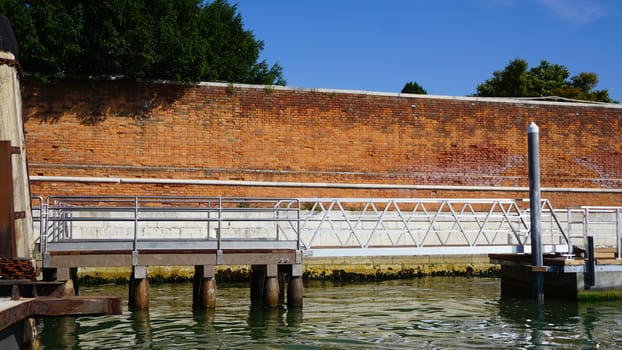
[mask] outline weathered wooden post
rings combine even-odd
[[[302,264],[293,264],[290,271],[289,278],[287,296],[287,304],[288,308],[299,308],[303,307],[303,289],[302,268]]]
[[[210,265],[195,265],[195,271],[193,279],[193,308],[197,309],[206,308],[216,308],[216,283],[214,270],[214,266]]]
[[[259,304],[263,302],[264,286],[265,281],[266,269],[264,265],[252,265],[250,275],[250,291],[251,303],[255,304]]]
[[[533,291],[534,299],[539,303],[544,302],[544,271],[541,238],[541,204],[540,181],[539,135],[539,128],[533,121],[528,128],[528,146],[529,168],[530,207],[531,213],[530,217],[531,231],[531,248],[533,281]]]
[[[3,257],[17,257],[30,259],[34,258],[34,246],[33,229],[30,202],[30,194],[28,174],[26,164],[26,147],[22,119],[20,87],[18,76],[19,65],[18,60],[17,43],[9,21],[6,17],[0,15],[0,67],[0,140],[10,141],[10,166],[2,165],[1,170],[12,172],[8,175],[12,185],[12,198],[10,198],[7,189],[0,189],[0,201],[11,201],[10,227],[0,227],[0,231],[9,230],[13,242],[4,241],[0,242],[2,251],[12,251],[13,255],[3,255]]]
[[[302,276],[290,276],[288,285],[287,300],[287,304],[288,308],[299,308],[303,307],[303,285]]]
[[[143,309],[149,308],[149,285],[147,275],[147,266],[133,266],[131,273],[129,287],[129,296],[128,305],[130,309],[138,310]]]
[[[265,307],[273,308],[279,306],[279,294],[280,292],[278,278],[278,265],[268,265],[266,269],[266,275],[264,285],[264,294],[263,303]]]

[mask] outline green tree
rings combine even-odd
[[[427,91],[420,85],[416,82],[412,81],[414,82],[408,82],[406,83],[401,91],[401,93],[417,94],[427,94]]]
[[[544,60],[540,62],[539,66],[528,69],[527,61],[520,59],[514,59],[507,65],[503,71],[495,71],[492,78],[477,86],[476,96],[503,97],[544,97],[555,96],[573,99],[614,103],[618,102],[611,99],[607,90],[594,90],[598,82],[597,73],[587,73],[583,72],[575,76],[570,77],[569,71],[564,65],[552,64]]]
[[[27,72],[45,78],[69,76],[82,77],[99,77],[122,76],[134,79],[168,79],[180,81],[220,81],[285,85],[282,68],[278,63],[271,66],[265,61],[258,61],[264,42],[256,39],[252,31],[244,29],[242,18],[235,5],[231,5],[225,0],[216,0],[209,2],[198,0],[115,0],[90,1],[86,0],[0,0],[0,13],[6,15],[11,21],[20,46],[20,62]]]
[[[531,68],[527,74],[528,85],[527,90],[529,96],[551,96],[555,95],[555,91],[568,85],[568,81],[567,80],[570,74],[567,68],[561,65],[551,64],[543,59],[539,66]]]
[[[515,59],[508,64],[503,71],[493,71],[493,77],[477,87],[477,96],[496,97],[521,97],[527,95],[527,62],[521,59]]]

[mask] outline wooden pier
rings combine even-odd
[[[251,295],[254,302],[260,301],[265,307],[278,307],[285,296],[285,282],[287,286],[287,307],[302,307],[302,255],[297,240],[267,240],[263,239],[225,240],[163,240],[151,239],[138,241],[135,245],[131,240],[101,241],[74,241],[62,243],[49,243],[44,260],[44,279],[66,281],[75,279],[78,267],[133,267],[130,278],[128,306],[135,309],[149,308],[148,266],[194,266],[193,305],[198,308],[213,308],[216,304],[216,293],[215,268],[220,265],[251,265]]]

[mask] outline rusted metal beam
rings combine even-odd
[[[118,315],[122,314],[122,305],[120,297],[108,296],[72,296],[62,298],[42,297],[36,298],[32,300],[32,314],[35,316],[73,316],[96,315]]]
[[[60,298],[41,297],[30,299],[22,299],[15,301],[0,301],[0,331],[20,321],[30,317],[51,316],[76,316],[99,315],[118,315],[122,314],[122,305],[121,298],[112,296],[74,296],[70,297]]]

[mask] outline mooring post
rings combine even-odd
[[[543,303],[544,299],[544,285],[543,260],[541,238],[541,206],[540,173],[539,144],[539,129],[535,122],[531,122],[528,128],[528,147],[529,169],[530,208],[531,212],[530,218],[531,228],[531,250],[533,278],[533,291],[534,299],[539,303]]]
[[[584,289],[588,290],[595,285],[595,267],[594,244],[594,236],[587,236],[587,247],[586,251],[587,253],[587,257],[585,261],[586,266],[584,276]]]
[[[216,307],[216,283],[214,269],[214,265],[196,265],[193,282],[193,308],[197,309],[200,308],[209,308],[211,309]]]
[[[34,259],[34,238],[31,208],[30,191],[26,155],[26,144],[22,118],[22,102],[20,90],[18,44],[12,27],[8,18],[0,14],[0,140],[6,141],[6,148],[0,154],[0,216],[0,255],[5,258],[12,258],[16,257]]]
[[[279,306],[279,297],[280,289],[279,291],[278,272],[278,265],[268,265],[266,269],[266,276],[264,286],[264,290],[263,301],[264,307],[268,307],[271,308]]]
[[[147,266],[133,266],[132,269],[129,286],[129,296],[128,305],[130,309],[145,309],[149,308],[149,285],[147,277]]]
[[[616,211],[616,224],[617,230],[616,228],[617,236],[617,241],[616,258],[618,259],[622,259],[622,209],[618,208]]]
[[[289,278],[287,294],[287,304],[288,308],[299,308],[303,307],[303,289],[302,268],[302,264],[295,264],[291,266],[291,272]]]
[[[250,293],[251,303],[254,304],[263,303],[264,285],[266,273],[266,269],[264,265],[252,265],[250,273]]]

